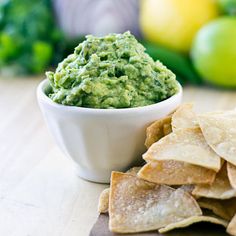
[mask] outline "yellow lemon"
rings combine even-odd
[[[188,52],[191,46],[193,38],[202,25],[218,16],[218,10],[217,3],[213,0],[144,0],[141,2],[140,17],[140,23],[143,33],[146,38],[152,42],[160,44],[180,52]]]

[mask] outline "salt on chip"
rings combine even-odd
[[[167,116],[167,117],[162,118],[156,121],[149,126],[146,130],[146,135],[145,146],[148,148],[154,143],[171,132],[172,131],[171,126],[171,116]]]
[[[203,167],[190,164],[180,161],[168,160],[163,161],[151,161],[146,164],[142,168],[138,173],[138,177],[157,184],[177,185],[194,184],[211,184],[215,180],[216,172],[212,170]]]
[[[198,117],[199,124],[202,130],[204,136],[207,142],[217,154],[227,161],[235,165],[236,165],[236,111],[228,111],[226,112],[219,112],[200,115]]]
[[[171,121],[173,131],[184,128],[192,128],[199,127],[197,119],[197,116],[193,110],[193,104],[191,103],[187,103],[180,106],[173,115],[172,118],[172,123]]]
[[[173,160],[186,162],[190,164],[201,166],[215,171],[219,171],[221,166],[221,160],[219,156],[210,148],[206,142],[204,137],[201,132],[200,128],[187,128],[185,129],[179,129],[171,133],[152,145],[143,156],[146,161],[159,160]]]
[[[236,198],[233,198],[224,200],[214,199],[205,198],[201,198],[197,200],[197,201],[200,207],[203,208],[210,210],[216,215],[226,220],[230,220],[235,215],[236,211]]]
[[[99,199],[98,208],[98,212],[101,213],[106,213],[108,212],[109,204],[109,200],[110,188],[105,188],[107,189],[104,189],[100,195]]]
[[[184,228],[189,226],[195,223],[204,222],[208,222],[210,223],[222,225],[222,226],[227,227],[228,223],[226,220],[213,216],[192,216],[192,217],[185,219],[182,221],[174,223],[172,223],[163,228],[159,229],[159,233],[165,233],[172,230],[179,228]]]
[[[228,198],[236,197],[236,190],[231,187],[227,174],[226,163],[222,166],[221,170],[216,174],[216,176],[215,181],[210,185],[196,185],[196,186],[193,191],[192,194],[197,196],[198,197],[203,197],[219,199],[230,199]]]
[[[236,213],[233,218],[231,220],[226,230],[226,232],[232,235],[236,236]]]
[[[236,166],[235,166],[232,164],[228,162],[227,165],[227,170],[229,181],[231,185],[235,190],[236,188]]]
[[[165,185],[157,185],[146,181],[125,173],[116,172],[112,172],[111,183],[111,189],[109,201],[109,229],[114,232],[123,233],[128,233],[148,231],[158,229],[164,227],[169,224],[180,221],[189,217],[202,214],[201,210],[194,198],[189,194],[180,189],[176,190]]]

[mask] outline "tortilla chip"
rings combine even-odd
[[[107,189],[104,189],[100,195],[99,199],[98,210],[99,213],[106,213],[108,212],[109,204],[109,200],[110,188],[105,188]]]
[[[184,128],[194,128],[199,127],[199,125],[197,119],[197,115],[194,113],[193,108],[193,104],[191,103],[187,103],[180,106],[173,115],[172,118],[172,123],[171,121],[173,131]]]
[[[230,222],[226,230],[226,232],[232,235],[236,236],[236,215],[234,215],[234,216]]]
[[[183,162],[171,160],[164,161],[151,161],[146,164],[138,173],[138,177],[157,184],[177,185],[194,184],[209,184],[213,183],[216,175],[215,171],[199,166],[194,165]]]
[[[209,113],[204,115],[200,115],[198,118],[200,126],[202,130],[204,136],[207,142],[217,154],[227,161],[235,165],[236,165],[236,111],[229,111],[225,112]]]
[[[114,232],[124,233],[128,233],[148,231],[161,228],[171,223],[177,222],[189,217],[202,214],[201,210],[194,198],[189,194],[180,189],[176,190],[165,185],[157,185],[146,181],[125,173],[116,172],[112,172],[111,183],[111,189],[109,201],[109,229]]]
[[[126,171],[126,173],[131,174],[136,176],[139,171],[142,167],[134,167],[130,168],[130,169]]]
[[[235,166],[228,162],[227,165],[227,170],[229,181],[231,185],[235,190],[236,188],[236,166]]]
[[[98,210],[99,213],[106,213],[108,212],[109,204],[109,200],[110,188],[105,188],[107,189],[104,189],[100,195],[99,199]],[[126,173],[127,173],[131,175],[132,175],[136,176],[138,172],[141,168],[142,167],[133,167],[126,171]]]
[[[225,163],[221,169],[216,175],[215,181],[210,185],[197,185],[194,189],[192,193],[192,194],[197,196],[199,197],[203,197],[219,199],[228,199],[234,197],[236,197],[236,190],[232,188],[229,182],[227,174],[226,163]]]
[[[189,226],[195,223],[204,222],[208,222],[210,223],[222,225],[222,226],[227,227],[228,223],[226,220],[213,216],[192,216],[192,217],[185,219],[182,221],[176,223],[172,223],[163,228],[159,229],[159,233],[165,233],[174,229],[179,228],[184,228]]]
[[[203,208],[211,210],[214,214],[226,220],[230,220],[235,215],[236,211],[236,198],[226,199],[228,200],[222,200],[205,198],[201,198],[197,201],[200,207]]]
[[[146,135],[145,146],[148,148],[154,143],[171,132],[172,132],[171,125],[171,116],[166,116],[168,117],[162,118],[156,121],[149,126],[146,131]]]
[[[146,161],[157,160],[173,160],[186,162],[190,164],[201,166],[215,171],[219,171],[221,166],[221,160],[219,156],[208,146],[201,132],[200,128],[189,128],[185,129],[179,129],[171,133],[152,145],[148,150],[143,156]]]

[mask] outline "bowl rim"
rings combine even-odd
[[[124,108],[105,109],[103,108],[91,108],[83,107],[71,106],[59,104],[53,101],[45,94],[45,90],[48,85],[49,87],[49,83],[48,79],[43,79],[45,80],[41,81],[37,87],[37,92],[36,90],[38,101],[43,102],[56,109],[73,112],[83,112],[108,114],[123,113],[139,112],[143,112],[155,109],[157,110],[162,108],[166,106],[168,106],[168,104],[172,104],[176,99],[181,98],[183,93],[183,89],[179,82],[177,82],[179,91],[175,94],[168,98],[160,102],[153,104],[145,106],[140,107]]]

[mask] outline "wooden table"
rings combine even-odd
[[[87,236],[97,216],[97,201],[100,193],[106,186],[85,181],[79,178],[76,174],[75,166],[62,154],[53,141],[45,125],[37,103],[35,93],[36,87],[42,78],[18,78],[16,79],[0,79],[0,223],[0,236],[7,236]],[[184,101],[191,101],[195,102],[197,111],[206,111],[218,109],[233,109],[236,105],[236,91],[227,91],[205,88],[186,87],[184,90]]]

